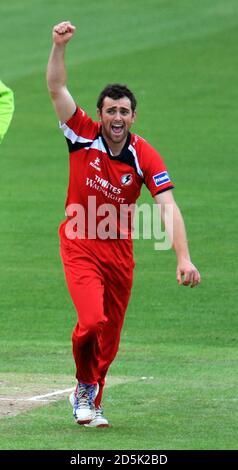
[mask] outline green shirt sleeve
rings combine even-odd
[[[12,90],[5,86],[3,82],[0,79],[0,143],[1,143],[5,134],[6,133],[11,121],[14,109],[14,96]]]

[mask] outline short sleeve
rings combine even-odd
[[[67,140],[69,140],[71,144],[79,143],[80,144],[90,142],[94,139],[96,134],[98,133],[99,127],[99,123],[94,121],[87,115],[83,109],[77,107],[76,110],[69,120],[65,123],[60,122],[60,128],[62,129],[65,136]]]
[[[157,194],[161,193],[169,189],[172,189],[174,186],[171,180],[166,166],[161,156],[148,142],[144,141],[141,150],[141,165],[144,177],[144,182],[153,197]]]

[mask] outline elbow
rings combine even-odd
[[[49,86],[49,83],[48,86],[48,90],[49,94],[52,99],[53,100],[57,99],[57,97],[59,93],[54,87]]]
[[[62,83],[50,76],[52,75],[48,74],[47,73],[46,80],[48,91],[49,93],[52,98],[56,98],[60,92],[61,90],[62,92],[63,87]]]
[[[59,85],[55,84],[51,84],[49,81],[47,84],[48,91],[50,96],[52,100],[56,100],[62,95],[63,87]]]

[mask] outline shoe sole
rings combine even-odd
[[[100,424],[95,426],[88,424],[84,424],[85,427],[92,428],[107,428],[111,426],[108,424]]]
[[[93,420],[79,420],[75,419],[75,421],[77,424],[86,426]]]

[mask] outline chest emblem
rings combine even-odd
[[[128,186],[132,183],[133,179],[133,177],[131,173],[126,173],[128,174],[123,174],[125,175],[121,176],[121,185],[124,186]]]
[[[100,164],[100,158],[97,157],[93,162],[90,162],[90,165],[94,168],[99,171],[101,171]]]

